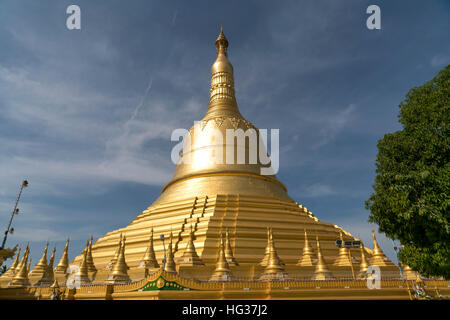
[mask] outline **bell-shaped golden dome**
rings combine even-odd
[[[219,36],[216,41],[217,57],[211,69],[211,84],[209,104],[208,110],[202,120],[195,123],[186,136],[184,146],[172,180],[164,187],[162,193],[157,202],[172,200],[182,194],[186,196],[196,196],[214,193],[236,193],[252,195],[265,195],[290,200],[285,187],[274,175],[261,174],[263,168],[270,169],[270,163],[262,163],[260,154],[268,155],[264,143],[260,143],[260,132],[255,126],[244,118],[239,111],[235,97],[233,67],[227,57],[228,42],[221,28]]]

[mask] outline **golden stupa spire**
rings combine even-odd
[[[89,243],[87,247],[87,262],[88,272],[96,272],[97,270],[94,263],[92,253],[92,248],[93,236],[91,235]]]
[[[153,228],[151,228],[151,232],[149,242],[149,244],[144,257],[142,261],[141,262],[145,268],[159,268],[159,265],[157,261],[154,249],[153,240]]]
[[[44,273],[41,278],[37,283],[37,285],[49,285],[53,283],[54,281],[54,277],[53,266],[55,257],[56,247],[54,247],[47,267]]]
[[[28,277],[28,270],[27,265],[29,254],[29,246],[27,245],[23,256],[12,280],[8,285],[8,286],[13,287],[18,287],[29,286],[30,284]]]
[[[269,228],[269,252],[267,264],[263,273],[260,278],[261,280],[280,279],[286,278],[287,274],[284,270],[282,261],[278,256],[273,238],[273,233],[271,228]]]
[[[19,264],[19,260],[21,249],[19,246],[17,253],[13,262],[10,267],[1,277],[10,277],[14,276],[14,275]]]
[[[370,265],[383,266],[393,265],[393,263],[389,261],[382,250],[379,246],[377,242],[377,240],[375,236],[375,232],[372,228],[372,235],[374,247],[372,256],[369,261]]]
[[[67,270],[67,269],[69,266],[68,250],[69,244],[69,238],[67,238],[67,239],[63,253],[57,265],[54,270],[55,272],[55,274],[66,274]]]
[[[366,258],[365,253],[365,249],[363,244],[361,241],[360,250],[361,260],[360,265],[360,269],[358,277],[360,278],[364,278],[369,265]]]
[[[374,247],[373,252],[374,255],[379,254],[383,254],[382,250],[381,249],[378,245],[377,240],[376,238],[374,229],[372,229],[372,235]]]
[[[297,264],[297,266],[308,267],[314,266],[315,263],[317,259],[313,249],[309,244],[307,233],[305,228],[304,230],[304,236],[305,240],[304,241],[304,245],[302,255]]]
[[[242,117],[239,112],[235,96],[234,83],[233,67],[227,57],[227,50],[229,43],[223,32],[223,29],[221,28],[219,35],[215,42],[216,50],[217,48],[217,57],[211,69],[211,83],[209,107],[206,117],[219,115],[226,116],[235,116]]]
[[[125,250],[126,238],[127,237],[123,236],[122,242],[117,260],[113,267],[112,271],[107,281],[109,283],[122,283],[131,281],[128,275],[128,271],[129,267],[126,263],[125,256]]]
[[[28,243],[24,252],[24,254],[18,265],[16,269],[16,274],[17,272],[20,268],[21,268],[23,264],[26,264],[25,260],[26,261],[28,259],[29,251],[29,246]]]
[[[87,254],[89,242],[87,240],[86,245],[86,246],[82,253],[82,259],[79,268],[78,277],[80,284],[87,284],[91,282],[88,276],[87,256]]]
[[[267,227],[267,244],[265,250],[265,254],[261,262],[260,263],[261,266],[267,266],[268,260],[269,260],[270,250],[270,229],[271,228]]]
[[[226,259],[224,247],[224,243],[222,233],[220,236],[220,243],[218,252],[218,256],[217,260],[216,267],[213,274],[210,279],[211,280],[213,281],[230,280],[232,279],[232,274],[228,263]]]
[[[269,262],[270,258],[270,253],[272,250],[273,243],[272,234],[272,229],[268,227],[267,228],[267,244],[265,254],[264,252],[264,257],[259,264],[261,266],[266,267]],[[279,262],[283,267],[284,265],[284,263],[280,258]]]
[[[55,246],[52,251],[52,254],[49,261],[48,266],[52,271],[53,269],[54,260],[55,258],[56,246]]]
[[[336,259],[334,263],[334,266],[343,267],[350,267],[352,266],[352,262],[350,259],[349,255],[349,251],[347,247],[345,247],[344,242],[342,231],[341,232],[340,230],[339,235],[341,241],[341,245],[339,249],[338,257]]]
[[[179,265],[188,266],[192,266],[196,265],[199,266],[204,265],[203,263],[196,252],[194,242],[194,232],[191,224],[190,228],[189,239],[182,257],[179,258]]]
[[[121,249],[122,241],[122,234],[121,232],[118,244],[118,248],[116,250],[115,254],[109,263],[107,264],[106,269],[112,269],[117,260]]]
[[[226,56],[227,56],[228,41],[223,32],[223,27],[221,26],[219,35],[215,42],[217,51],[217,55],[221,55],[222,54]]]
[[[239,264],[235,258],[231,247],[231,243],[229,235],[228,228],[226,229],[225,246],[225,257],[228,264],[228,265],[233,266],[238,266]]]
[[[332,274],[329,270],[323,258],[320,247],[318,236],[316,236],[317,250],[317,257],[318,259],[313,277],[312,279],[315,280],[327,280],[334,279]]]
[[[52,254],[49,261],[48,266],[53,272],[53,267],[54,263],[56,250],[56,246],[55,246],[52,251]]]
[[[169,245],[167,251],[167,260],[165,266],[165,271],[168,272],[172,273],[176,273],[176,266],[172,249],[172,247],[173,235],[171,231],[170,236],[170,240]]]
[[[47,259],[47,254],[49,243],[47,240],[46,246],[42,255],[42,256],[38,262],[31,271],[31,275],[35,275],[39,274],[40,275],[44,274],[48,266]]]

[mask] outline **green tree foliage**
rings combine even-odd
[[[422,86],[411,89],[400,106],[399,121],[402,125],[403,129],[394,133],[385,135],[378,143],[378,153],[376,161],[376,178],[373,187],[375,191],[366,202],[366,208],[370,210],[369,221],[379,224],[379,229],[392,239],[398,239],[404,247],[399,253],[400,261],[426,276],[441,276],[450,280],[450,235],[449,224],[450,166],[450,64],[432,80]]]

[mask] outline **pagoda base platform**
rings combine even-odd
[[[369,289],[365,280],[348,280],[316,281],[311,280],[267,281],[203,281],[188,279],[172,273],[168,273],[163,270],[159,270],[150,274],[142,280],[119,285],[106,283],[86,285],[72,289],[60,284],[61,299],[70,300],[164,300],[168,299],[177,300],[204,300],[262,299],[296,299],[300,300],[331,299],[351,300],[396,299],[419,299],[414,290],[418,281],[380,280],[380,289]],[[9,288],[0,288],[0,300],[50,299],[54,289],[47,286],[39,287]],[[427,299],[450,299],[450,281],[438,280],[422,280],[420,284],[424,289]]]

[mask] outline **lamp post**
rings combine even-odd
[[[1,247],[0,246],[0,251],[2,248],[3,250],[7,239],[8,233],[13,233],[14,230],[11,226],[14,215],[18,214],[19,213],[19,209],[17,208],[23,189],[28,186],[28,182],[27,180],[23,180],[18,196],[16,200],[14,208],[12,212],[10,220],[6,231],[5,232]]]

